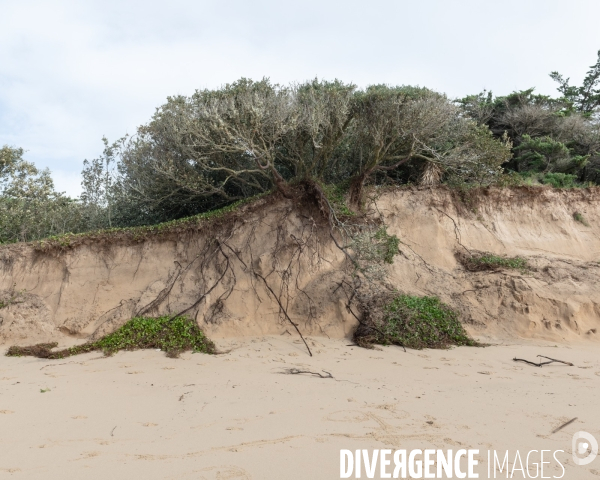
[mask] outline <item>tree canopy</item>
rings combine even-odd
[[[574,86],[557,71],[549,74],[558,84],[558,97],[540,95],[532,88],[497,97],[486,91],[456,100],[424,87],[401,85],[373,85],[363,88],[340,81],[313,80],[291,85],[273,84],[268,78],[257,81],[244,78],[216,89],[199,90],[189,96],[172,96],[131,136],[126,136],[113,143],[104,138],[104,150],[98,158],[84,161],[81,198],[75,200],[55,191],[50,174],[25,161],[23,149],[5,146],[0,151],[0,242],[26,241],[56,234],[106,228],[153,224],[213,210],[274,189],[289,197],[296,183],[309,181],[342,192],[351,210],[360,210],[365,185],[383,183],[488,185],[505,181],[506,173],[519,176],[524,181],[566,185],[600,184],[600,50],[598,60],[588,71],[581,86]]]

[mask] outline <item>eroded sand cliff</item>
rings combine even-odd
[[[233,215],[207,225],[138,238],[117,234],[91,236],[68,245],[20,244],[0,247],[0,298],[7,306],[0,309],[0,342],[66,341],[103,335],[115,329],[133,316],[184,313],[194,316],[210,337],[292,333],[294,329],[281,313],[280,302],[305,335],[339,338],[351,336],[357,322],[347,309],[344,289],[339,287],[344,256],[324,232],[318,210],[299,206],[295,200],[269,197],[239,208]],[[557,341],[596,341],[600,336],[600,192],[596,190],[510,189],[487,189],[461,202],[448,189],[410,189],[381,191],[375,206],[391,232],[401,238],[400,252],[389,267],[389,284],[410,294],[435,295],[460,310],[469,333],[484,339],[532,337]],[[456,256],[467,251],[526,257],[533,270],[526,272],[511,270],[467,272]],[[588,225],[573,219],[577,211]]]

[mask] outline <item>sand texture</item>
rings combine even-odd
[[[373,351],[349,346],[345,341],[309,338],[315,357],[309,358],[303,346],[287,335],[236,339],[220,342],[220,347],[233,349],[226,355],[184,354],[181,359],[171,359],[156,351],[122,352],[107,359],[92,353],[58,362],[27,358],[1,358],[0,365],[1,477],[29,479],[79,478],[94,479],[330,479],[339,478],[339,449],[478,448],[484,472],[487,449],[527,452],[534,449],[566,450],[560,457],[565,464],[567,480],[600,478],[600,459],[586,467],[573,465],[570,457],[572,433],[583,429],[600,438],[600,413],[597,394],[600,381],[600,357],[596,347],[516,343],[484,348],[464,347],[448,350],[403,351],[395,346]],[[515,356],[533,359],[539,354],[574,362],[574,367],[556,365],[537,368],[511,361]],[[293,368],[331,374],[334,378],[284,374]],[[575,416],[579,420],[554,434],[550,432]],[[545,471],[546,475],[561,475],[559,467]]]

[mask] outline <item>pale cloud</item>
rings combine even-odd
[[[214,87],[244,77],[257,78],[267,77],[283,83],[314,78],[339,78],[362,86],[372,83],[417,84],[443,91],[454,97],[489,89],[501,94],[534,86],[542,93],[554,93],[554,86],[546,74],[555,69],[579,82],[600,48],[597,24],[600,13],[598,0],[572,0],[567,8],[562,0],[483,2],[479,0],[360,1],[183,1],[53,1],[0,0],[0,142],[22,147],[28,151],[27,158],[53,171],[58,186],[75,196],[79,191],[78,175],[84,158],[96,157],[102,150],[101,136],[105,135],[112,140],[136,130],[169,95],[190,94],[197,88]]]

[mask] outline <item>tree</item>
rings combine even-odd
[[[23,149],[4,146],[0,151],[0,243],[35,240],[53,235],[76,231],[80,231],[84,226],[79,203],[55,191],[49,170],[39,170],[31,163],[23,159]]]
[[[599,49],[597,63],[592,65],[586,75],[581,86],[578,87],[569,85],[570,78],[565,78],[556,71],[550,73],[550,77],[559,84],[558,91],[562,94],[564,99],[570,103],[576,111],[588,116],[592,116],[596,112],[600,106],[600,51]]]
[[[116,165],[119,152],[126,140],[125,137],[112,144],[103,136],[104,150],[100,157],[90,161],[84,160],[84,167],[82,171],[82,186],[83,190],[80,199],[85,211],[88,229],[109,228],[113,226],[113,220],[115,204],[115,196],[119,194],[116,190]]]

